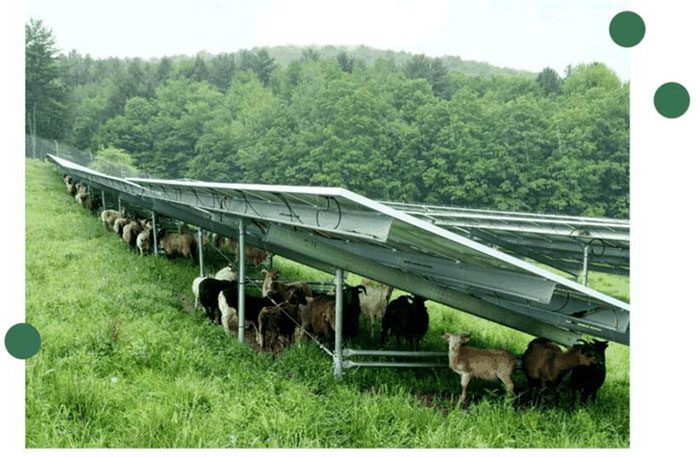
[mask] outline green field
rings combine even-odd
[[[447,369],[421,370],[365,369],[348,371],[342,382],[334,380],[329,357],[312,344],[293,346],[276,357],[240,345],[219,327],[209,324],[201,312],[192,312],[191,281],[199,271],[190,261],[132,254],[115,235],[107,232],[96,218],[80,208],[66,193],[59,174],[47,163],[27,161],[26,181],[26,316],[42,335],[42,350],[26,363],[26,447],[527,447],[629,447],[629,349],[613,343],[608,350],[608,377],[596,404],[571,411],[568,407],[535,409],[515,406],[499,384],[475,381],[469,385],[469,407],[454,409],[460,390],[458,376]],[[447,350],[440,336],[443,331],[471,331],[474,345],[505,348],[520,354],[532,337],[433,303],[429,307],[431,328],[421,349]],[[598,275],[591,278],[592,285],[617,296],[628,297],[628,280]],[[312,279],[325,275],[277,257],[274,264],[286,278]],[[378,345],[363,333],[359,342],[369,348]],[[213,269],[224,261],[210,257]],[[522,373],[518,373],[515,384],[523,385]]]

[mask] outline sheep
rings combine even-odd
[[[299,289],[303,291],[306,297],[312,297],[314,294],[311,288],[306,283],[301,281],[289,283],[281,283],[276,281],[279,276],[279,272],[275,271],[270,271],[263,269],[262,271],[265,275],[262,286],[262,295],[266,296],[273,291],[281,295],[285,301],[289,300],[294,290]]]
[[[182,234],[172,233],[167,233],[160,237],[159,245],[165,252],[166,256],[171,257],[174,255],[179,254],[185,257],[189,257],[196,264],[197,252],[197,244],[194,236],[189,233]]]
[[[549,340],[539,337],[530,342],[522,357],[522,368],[526,376],[532,403],[536,400],[536,389],[555,388],[555,404],[559,403],[561,380],[566,373],[577,366],[588,366],[595,362],[595,355],[592,349],[585,345],[575,345],[565,352],[557,345]]]
[[[220,270],[215,274],[214,279],[226,281],[236,281],[237,273],[232,264],[228,264],[228,265]],[[201,305],[199,298],[199,284],[206,278],[203,276],[198,276],[193,279],[192,285],[192,289],[195,300],[194,303],[194,309],[198,309]],[[210,275],[205,277],[211,277]]]
[[[77,193],[77,188],[73,180],[73,178],[68,175],[64,175],[63,179],[68,193],[71,197],[75,197],[76,191]]]
[[[303,306],[307,304],[306,298],[302,291],[298,289],[293,291],[292,295],[288,302],[284,302],[278,306],[268,306],[262,309],[258,316],[258,335],[259,343],[263,350],[278,350],[290,344],[294,338],[295,330],[300,319],[299,316],[300,305]]]
[[[135,250],[137,246],[136,244],[138,235],[145,229],[149,229],[150,231],[151,226],[150,222],[144,219],[132,221],[123,228],[122,238],[127,244],[131,248]]]
[[[251,296],[246,294],[245,299],[244,321],[248,321],[257,324],[259,313],[266,307],[285,302],[280,296],[273,293],[266,297]],[[225,288],[218,294],[218,304],[220,309],[227,307],[238,309],[238,290],[235,288]]]
[[[222,292],[220,292],[217,300],[220,313],[221,313],[221,322],[224,329],[225,333],[232,336],[237,334],[238,322],[237,308],[229,306]]]
[[[387,336],[390,332],[394,334],[398,343],[400,343],[400,337],[407,339],[413,350],[418,350],[420,341],[427,331],[429,324],[429,317],[425,303],[426,299],[419,296],[401,296],[389,303],[382,321],[382,331],[380,340],[380,344],[383,348]]]
[[[314,298],[305,306],[300,306],[299,313],[301,324],[303,330],[320,338],[328,342],[332,342],[336,330],[335,323],[335,298],[331,296],[323,295]],[[299,339],[303,338],[303,334],[299,333]]]
[[[146,223],[144,229],[137,235],[136,240],[136,245],[139,251],[141,256],[150,251],[151,247],[151,236],[152,228],[150,223]]]
[[[221,323],[221,314],[219,308],[218,298],[220,293],[224,290],[231,290],[235,291],[237,283],[236,281],[225,281],[207,277],[202,279],[198,285],[198,295],[199,301],[211,322],[216,323]]]
[[[114,222],[113,227],[113,231],[121,238],[123,233],[123,229],[125,225],[127,225],[130,221],[128,218],[124,217],[118,217]]]
[[[375,319],[381,321],[386,311],[387,305],[393,291],[393,286],[383,285],[376,286],[371,285],[369,281],[363,279],[363,284],[365,287],[365,292],[364,296],[360,296],[360,306],[362,315],[370,321],[370,337],[374,338]]]
[[[499,349],[482,349],[464,345],[470,340],[470,335],[462,334],[443,333],[443,339],[449,343],[449,351],[448,355],[450,368],[460,376],[460,383],[463,390],[458,404],[466,404],[466,389],[471,378],[487,380],[500,380],[505,386],[510,395],[514,395],[514,385],[511,379],[511,374],[516,367],[518,362],[516,356],[505,350]]]
[[[93,203],[90,195],[85,186],[81,182],[77,187],[77,192],[76,190],[75,198],[76,202],[82,206],[83,208],[93,210]]]
[[[111,209],[106,209],[102,211],[100,217],[103,223],[104,227],[108,230],[114,227],[114,223],[118,218],[123,217],[123,210],[121,214],[119,211]]]
[[[244,252],[245,260],[253,264],[258,267],[267,259],[268,255],[266,251],[253,247],[249,246],[245,246]],[[235,256],[238,257],[238,245],[237,241],[230,239],[229,244]]]
[[[586,403],[589,398],[595,403],[598,391],[603,384],[606,376],[605,355],[605,351],[608,345],[608,341],[593,340],[593,343],[588,343],[595,352],[596,356],[596,362],[588,366],[577,366],[572,369],[569,385],[572,395],[572,406],[576,403],[577,395],[580,391],[582,403]]]
[[[237,279],[237,271],[234,266],[234,265],[229,263],[227,266],[218,271],[215,275],[215,279],[223,280],[227,280],[231,281]]]

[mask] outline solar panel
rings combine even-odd
[[[580,284],[420,217],[341,188],[220,183],[174,180],[131,178],[124,180],[133,187],[123,187],[122,180],[114,181],[66,161],[51,157],[66,173],[79,175],[84,180],[111,186],[121,193],[128,193],[157,210],[176,218],[180,211],[182,220],[229,236],[235,235],[238,219],[247,222],[246,234],[251,244],[327,271],[341,268],[513,328],[570,345],[582,334],[599,336],[625,344],[629,344],[629,304]],[[591,219],[592,227],[599,223]]]

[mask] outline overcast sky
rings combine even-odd
[[[66,52],[72,49],[98,57],[158,57],[164,55],[229,52],[257,46],[326,44],[365,45],[382,49],[400,50],[432,56],[453,55],[507,67],[535,71],[549,65],[561,73],[566,65],[595,61],[606,63],[624,79],[629,79],[629,51],[614,44],[607,33],[610,20],[617,12],[628,9],[628,1],[596,0],[360,0],[347,1],[317,0],[122,0],[118,1],[76,0],[27,0],[26,17],[42,19],[54,32],[60,48]]]

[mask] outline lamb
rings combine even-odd
[[[168,233],[161,237],[160,238],[159,245],[165,251],[166,256],[170,257],[179,254],[185,257],[189,257],[192,261],[196,263],[197,253],[197,244],[194,236],[189,233],[182,234]]]
[[[374,338],[375,319],[381,321],[386,311],[387,305],[393,291],[393,286],[383,285],[376,286],[371,285],[369,280],[362,280],[365,287],[365,294],[360,296],[360,306],[362,315],[370,321],[370,337]]]
[[[82,206],[83,208],[93,210],[93,203],[91,199],[90,195],[85,186],[81,183],[78,185],[75,197],[76,202]]]
[[[107,209],[101,212],[100,217],[103,223],[104,227],[108,230],[114,227],[114,223],[118,218],[123,217],[123,211],[121,214],[119,211],[111,209]]]
[[[258,316],[258,327],[259,343],[263,350],[270,350],[277,351],[292,343],[299,319],[299,313],[300,307],[307,304],[306,298],[302,291],[298,289],[292,293],[289,301],[283,303],[278,306],[269,306],[262,309]]]
[[[218,298],[220,293],[225,290],[231,290],[235,292],[237,283],[236,281],[225,281],[207,277],[202,279],[198,285],[198,295],[199,301],[211,322],[216,323],[221,323],[221,315],[219,307]]]
[[[401,296],[389,303],[382,321],[382,331],[380,340],[380,344],[383,348],[387,336],[390,332],[394,334],[398,343],[400,343],[400,337],[404,337],[409,343],[412,349],[417,351],[419,347],[419,342],[426,333],[429,325],[429,317],[425,303],[426,299],[419,296]]]
[[[556,344],[544,338],[537,338],[530,342],[522,357],[522,368],[525,373],[531,395],[531,401],[535,401],[537,387],[541,390],[551,386],[555,391],[554,403],[559,404],[560,392],[560,384],[563,377],[567,372],[578,366],[589,366],[596,360],[594,351],[589,346],[579,344],[575,345],[565,352]]]
[[[596,357],[596,361],[592,364],[588,366],[577,366],[571,371],[570,388],[572,395],[572,407],[577,399],[577,395],[580,391],[582,403],[586,403],[589,398],[595,403],[598,391],[603,384],[606,376],[605,355],[605,350],[608,345],[607,341],[592,340],[594,341],[588,345],[595,351]]]
[[[487,380],[501,380],[510,394],[514,396],[514,385],[511,379],[511,375],[517,364],[517,357],[504,349],[482,349],[464,345],[470,340],[470,335],[445,333],[442,338],[449,343],[449,367],[460,376],[460,383],[463,390],[458,404],[466,404],[466,389],[471,378]]]

